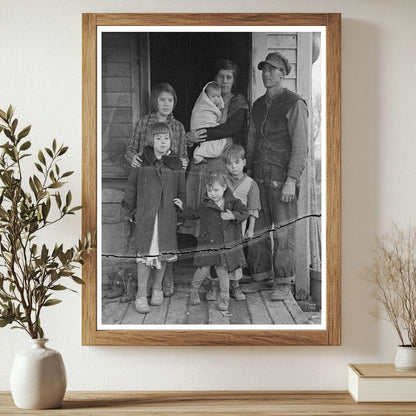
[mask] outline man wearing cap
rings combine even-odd
[[[308,113],[306,102],[297,94],[283,87],[282,82],[292,69],[287,59],[279,52],[268,53],[265,60],[258,63],[258,69],[262,71],[262,79],[267,92],[253,103],[247,147],[247,166],[260,188],[262,211],[259,219],[256,223],[259,240],[249,247],[248,262],[253,282],[274,282],[273,289],[271,300],[284,300],[289,296],[292,282],[295,278],[295,226],[293,222],[297,219],[297,198],[300,177],[303,171],[307,157],[308,127]],[[276,229],[273,233],[273,254],[271,241],[267,230]]]

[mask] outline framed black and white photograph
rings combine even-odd
[[[334,14],[83,14],[83,231],[97,229],[97,251],[83,266],[83,345],[340,345],[340,15]]]

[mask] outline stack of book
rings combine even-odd
[[[356,402],[416,402],[416,371],[398,371],[393,364],[348,364],[348,388],[350,393]]]

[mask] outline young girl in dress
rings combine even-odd
[[[185,176],[179,156],[171,150],[172,133],[170,127],[165,123],[156,123],[148,127],[147,132],[146,144],[141,155],[141,160],[139,168],[133,168],[127,182],[123,203],[123,207],[128,208],[132,213],[133,219],[136,224],[135,231],[135,239],[137,255],[138,289],[135,305],[136,310],[140,313],[149,313],[150,309],[147,298],[147,285],[149,276],[152,271],[154,276],[150,305],[157,306],[163,304],[164,296],[162,290],[162,283],[167,263],[177,260],[177,237],[176,233],[177,219],[177,212],[173,201],[177,198],[183,199],[185,190]]]
[[[198,291],[204,280],[210,276],[210,267],[214,266],[219,279],[220,291],[220,301],[218,305],[218,310],[228,311],[229,301],[229,273],[241,268],[246,264],[241,242],[242,240],[241,223],[247,219],[248,215],[247,209],[240,200],[235,198],[227,185],[227,179],[224,173],[219,171],[207,173],[206,182],[206,195],[196,209],[184,206],[180,198],[175,199],[174,203],[182,210],[185,217],[201,220],[201,230],[198,239],[198,245],[194,260],[194,264],[198,267],[194,274],[189,294],[191,304],[196,305],[200,303]]]
[[[173,115],[173,111],[177,103],[177,96],[173,87],[167,83],[161,83],[154,86],[151,91],[149,103],[150,113],[142,117],[138,122],[127,146],[125,153],[125,158],[131,166],[136,168],[140,166],[148,132],[152,125],[159,122],[164,122],[170,127],[171,133],[171,148],[180,158],[183,170],[188,167],[188,159],[185,128],[182,123],[175,119]],[[170,296],[174,293],[173,270],[173,265],[169,264],[166,269],[163,285],[163,291],[165,296]]]

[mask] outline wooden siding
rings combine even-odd
[[[137,35],[129,33],[103,33],[102,42],[102,160],[102,219],[102,268],[101,272],[104,285],[109,282],[109,277],[127,262],[111,255],[124,255],[129,230],[128,224],[122,216],[121,201],[123,197],[125,180],[129,171],[129,167],[124,157],[125,150],[133,130],[133,113],[138,112],[135,108],[137,100],[135,98],[137,93],[134,89],[135,82],[134,78],[136,71],[133,50],[137,44],[136,39]]]

